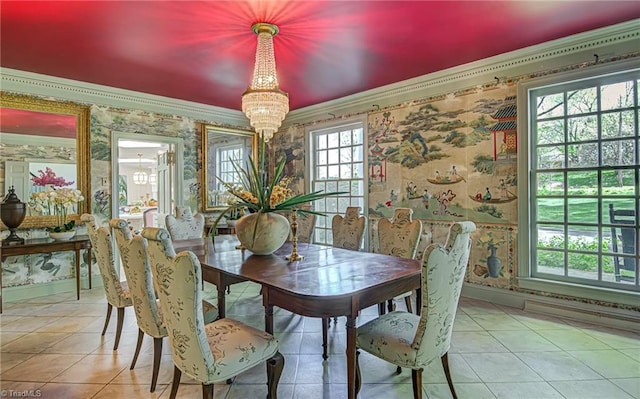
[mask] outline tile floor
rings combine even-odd
[[[605,399],[640,398],[640,335],[628,332],[534,314],[475,300],[462,298],[456,320],[449,360],[454,383],[460,398],[478,399],[493,398],[542,399],[546,398]],[[100,337],[106,306],[102,288],[82,292],[80,301],[75,301],[75,293],[38,298],[18,303],[6,303],[0,319],[1,339],[0,381],[3,397],[80,398],[168,398],[173,369],[168,341],[166,339],[156,393],[149,393],[153,343],[147,337],[135,370],[129,370],[137,335],[137,327],[132,309],[127,309],[125,326],[119,349],[114,352],[115,311],[106,336]],[[344,341],[344,318],[330,328],[330,358],[324,363],[321,357],[321,323],[319,319],[305,318],[277,309],[275,315],[275,329],[286,364],[279,386],[279,398],[337,399],[346,397]],[[364,353],[360,356],[363,382],[360,398],[412,398],[411,373],[405,369],[401,375],[394,375],[395,367]],[[263,326],[263,311],[256,284],[246,283],[233,286],[227,302],[229,316],[258,327]],[[216,385],[213,397],[250,399],[266,397],[266,372],[262,366],[240,375],[231,385]],[[439,360],[423,373],[424,398],[451,398]],[[201,398],[201,386],[184,376],[178,394],[179,398]],[[376,316],[376,308],[363,310],[359,324]],[[204,297],[215,299],[215,291],[207,284]]]

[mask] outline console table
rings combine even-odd
[[[24,244],[5,245],[1,245],[0,258],[2,262],[9,256],[29,255],[54,252],[75,251],[75,267],[76,281],[77,299],[80,300],[80,251],[86,248],[88,257],[89,289],[91,289],[91,277],[92,273],[91,258],[91,244],[88,236],[84,235],[82,236],[76,236],[68,240],[62,241],[56,241],[50,238],[30,239],[26,239]],[[2,273],[0,273],[0,314],[2,311]]]

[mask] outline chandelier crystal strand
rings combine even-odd
[[[251,84],[242,95],[242,109],[249,119],[252,127],[268,141],[278,129],[289,110],[288,94],[279,88],[276,70],[273,42],[273,37],[280,31],[276,25],[265,23],[257,23],[252,26],[252,31],[258,35],[254,72]]]

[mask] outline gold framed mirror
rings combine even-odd
[[[213,212],[222,210],[228,207],[227,201],[228,196],[218,177],[227,182],[233,182],[235,174],[231,159],[235,160],[244,167],[245,162],[249,156],[256,158],[258,145],[258,137],[255,132],[236,129],[221,128],[213,125],[202,125],[202,202],[203,212]]]
[[[70,102],[53,101],[31,96],[0,92],[0,127],[3,137],[3,149],[0,155],[0,170],[5,178],[0,180],[0,191],[4,198],[10,186],[14,186],[21,201],[28,203],[31,193],[37,192],[33,178],[40,177],[50,169],[54,171],[56,177],[64,179],[65,185],[80,190],[85,200],[77,204],[76,212],[68,218],[78,221],[80,215],[90,209],[90,160],[89,137],[90,107]],[[28,207],[28,214],[18,229],[51,227],[56,225],[56,216],[40,216],[35,210]]]

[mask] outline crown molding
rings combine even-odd
[[[296,124],[302,124],[315,120],[327,119],[330,112],[335,118],[356,113],[374,111],[374,104],[378,109],[425,97],[452,92],[494,80],[496,76],[503,78],[507,72],[512,77],[574,64],[594,60],[594,51],[598,49],[600,59],[608,58],[638,51],[637,44],[640,39],[640,19],[634,20],[532,46],[406,80],[383,86],[326,102],[291,111],[283,123],[283,128]]]
[[[241,111],[149,94],[51,76],[7,68],[0,67],[0,81],[2,90],[5,91],[59,99],[82,103],[140,110],[161,114],[176,115],[210,123],[243,127],[249,127],[249,122],[246,117]]]

